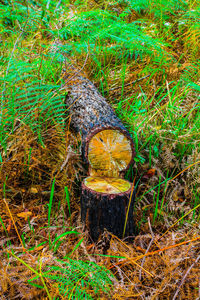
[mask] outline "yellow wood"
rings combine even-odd
[[[93,136],[89,143],[88,152],[88,157],[91,169],[94,170],[92,175],[99,174],[105,175],[109,177],[118,177],[120,171],[125,170],[130,162],[132,157],[132,150],[130,141],[123,133],[118,130],[107,129],[97,133],[97,134]]]
[[[114,169],[110,170],[97,170],[90,167],[89,168],[89,172],[90,176],[95,177],[112,177],[110,178],[114,177],[119,178],[121,177],[122,179],[122,176],[119,176],[119,170]]]
[[[109,194],[115,194],[122,193],[128,191],[131,187],[131,183],[125,180],[118,178],[111,178],[93,177],[87,177],[84,181],[85,186],[97,192]]]

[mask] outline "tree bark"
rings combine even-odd
[[[132,159],[135,153],[132,139],[128,131],[116,115],[111,107],[106,101],[104,97],[100,94],[92,82],[85,78],[81,76],[76,76],[76,80],[73,80],[72,83],[68,82],[68,85],[70,85],[69,94],[66,99],[66,103],[68,107],[69,114],[71,115],[71,125],[74,130],[82,134],[82,153],[84,160],[88,161],[88,146],[89,142],[94,135],[103,130],[108,129],[113,129],[118,130],[124,134],[130,142],[132,149]],[[130,166],[128,164],[127,168]]]
[[[132,193],[132,188],[131,188],[125,192],[120,193],[112,194],[97,192],[92,189],[88,188],[83,181],[82,185],[81,204],[81,218],[93,241],[97,241],[99,237],[105,229],[122,239],[124,232],[126,236],[133,236],[135,231],[134,229],[133,212],[135,193]],[[127,216],[127,223],[126,220],[126,214]],[[125,226],[125,232],[123,231]]]

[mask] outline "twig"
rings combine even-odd
[[[122,269],[121,271],[120,267],[113,263],[113,264],[117,270],[120,278],[120,286],[123,286],[124,288],[124,279],[122,273]]]
[[[172,300],[175,300],[178,294],[180,289],[189,273],[194,266],[198,261],[200,259],[200,255],[199,255],[194,262],[188,269],[182,279],[174,295]]]
[[[136,83],[149,77],[150,75],[151,74],[147,75],[132,82],[125,84],[124,87],[135,84]],[[119,87],[116,87],[109,89],[111,91],[121,88]]]
[[[69,151],[65,160],[60,168],[60,171],[64,170],[63,169],[66,165],[67,164],[70,157],[70,153],[71,154]]]
[[[154,233],[153,233],[150,221],[150,219],[148,216],[148,221],[149,227],[151,234],[152,238],[146,250],[145,255],[147,254],[153,243],[155,238]],[[139,279],[141,282],[142,272],[142,268],[141,268],[139,272]],[[143,267],[143,266],[145,262],[146,256],[144,256],[141,264],[141,267]]]
[[[50,4],[51,0],[48,0],[47,2],[46,9],[49,9]]]
[[[5,198],[3,198],[5,204],[8,212],[13,224],[18,237],[22,247],[24,253],[25,251],[26,253],[26,250],[23,244],[23,242],[21,238],[15,222],[12,214],[9,207],[7,202]]]
[[[145,300],[145,298],[144,298],[142,293],[141,295],[140,292],[137,287],[137,285],[135,285],[135,289],[138,293],[139,294],[140,294],[139,296],[143,299],[141,300]]]
[[[56,12],[61,4],[62,2],[62,0],[59,0],[59,2],[57,4],[54,12]]]

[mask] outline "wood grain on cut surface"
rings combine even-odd
[[[125,170],[131,161],[132,157],[132,150],[130,140],[122,133],[118,130],[107,129],[99,132],[91,138],[88,148],[88,158],[91,169],[102,171],[110,172],[110,177],[115,177],[115,176],[119,177],[120,171]]]
[[[93,190],[100,193],[115,194],[123,193],[128,191],[129,189],[130,191],[131,186],[130,182],[127,181],[119,178],[99,177],[87,177],[84,181],[85,186],[92,190]]]

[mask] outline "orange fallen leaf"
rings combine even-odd
[[[149,169],[147,172],[147,174],[152,176],[156,174],[155,173],[156,169],[152,168],[153,169]]]
[[[7,228],[7,232],[9,233],[11,229],[12,225],[11,219],[9,219],[9,224]]]
[[[92,244],[86,247],[88,251],[89,250],[93,247],[96,245],[95,244]]]
[[[39,251],[43,249],[46,245],[42,245],[34,249],[29,251],[30,252]]]
[[[30,192],[34,194],[37,194],[38,193],[38,189],[35,187],[31,187]]]
[[[152,168],[153,169],[149,169],[144,175],[143,178],[147,179],[153,177],[155,175],[156,169]]]
[[[17,214],[18,217],[23,218],[26,220],[28,220],[26,219],[32,215],[32,212],[28,211],[26,212],[22,212]]]

